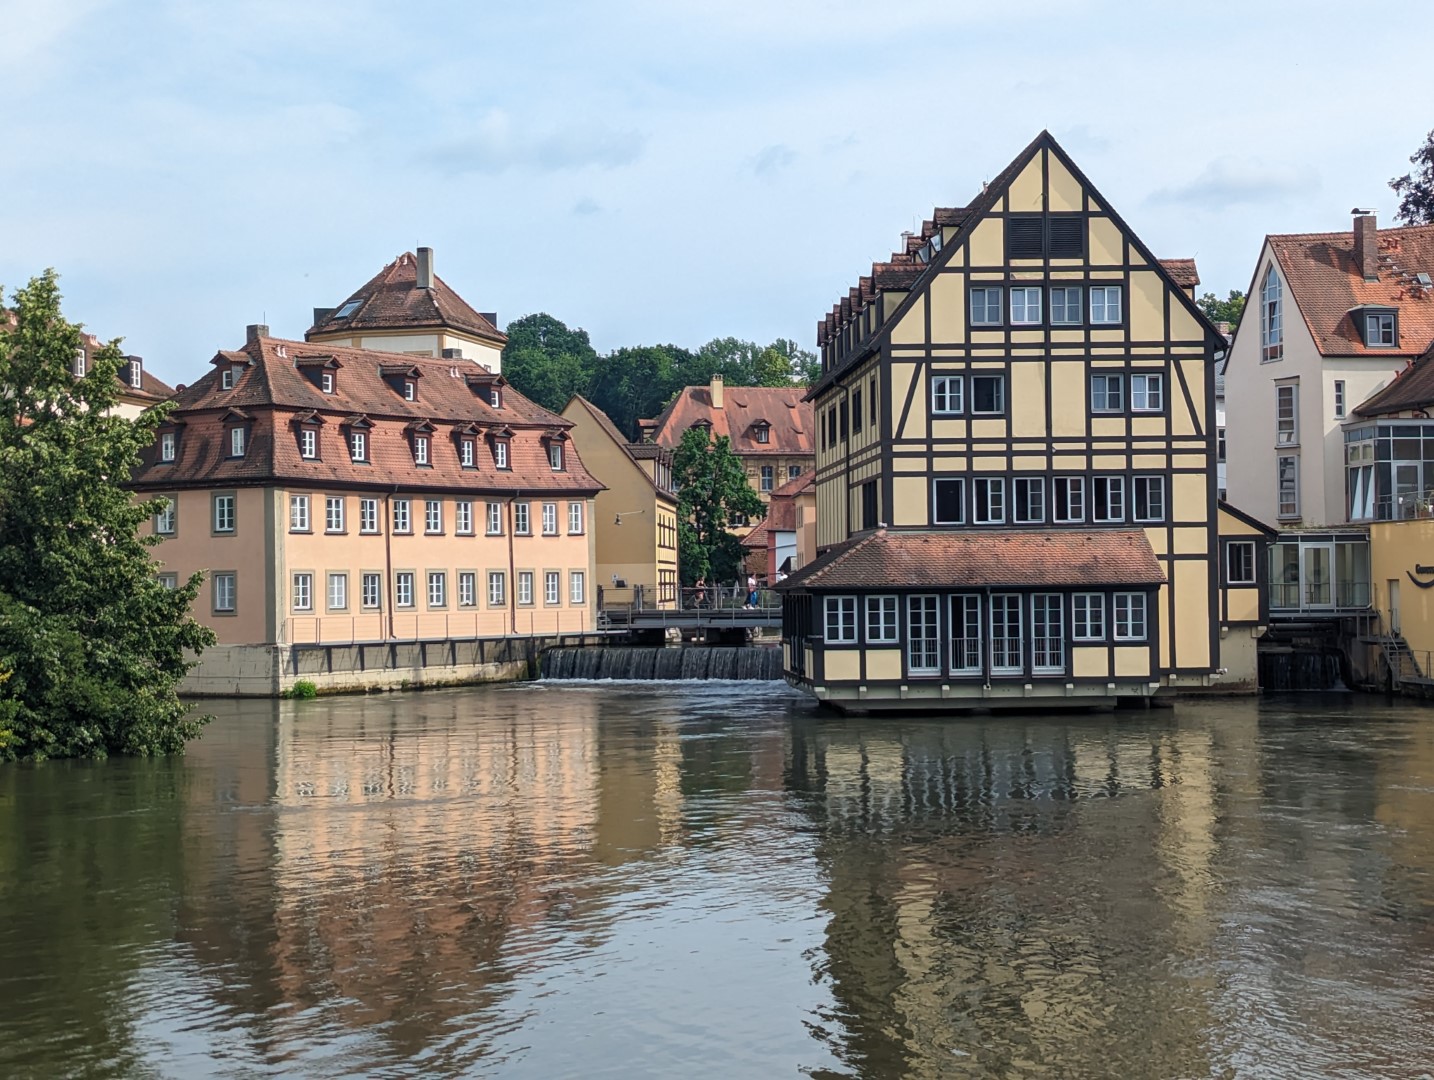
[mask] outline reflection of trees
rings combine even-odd
[[[823,825],[819,857],[829,877],[826,967],[837,1005],[827,1025],[845,1031],[834,1048],[849,1065],[867,1074],[911,1076],[1016,1075],[1045,1068],[1066,1076],[1147,1075],[1152,1054],[1166,1074],[1208,1074],[1211,1065],[1204,1041],[1209,1012],[1199,983],[1170,975],[1172,941],[1197,958],[1212,929],[1191,899],[1209,889],[1210,834],[1208,754],[1202,737],[1155,725],[1128,732],[1103,720],[1071,724],[1013,719],[948,724],[885,720],[795,730],[787,782],[795,800]]]
[[[171,901],[180,888],[183,841],[182,763],[172,760],[129,759],[104,762],[57,762],[0,768],[0,986],[0,1008],[6,1035],[0,1042],[0,1075],[50,1075],[56,1061],[64,1061],[71,1075],[132,1075],[144,1050],[135,1031],[140,1007],[134,998],[140,972],[156,944],[167,940],[172,928]]]

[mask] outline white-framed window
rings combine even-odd
[[[442,517],[442,500],[425,500],[425,534],[437,534],[443,532]]]
[[[856,618],[857,602],[855,596],[829,596],[824,599],[824,639],[826,643],[854,643],[857,639],[857,623]]]
[[[977,524],[1000,524],[1005,522],[1005,479],[1001,477],[974,477],[973,482],[974,507],[973,512],[973,522]]]
[[[411,501],[407,498],[393,499],[392,506],[392,523],[391,532],[396,533],[410,533],[412,528],[411,511]]]
[[[952,415],[961,414],[964,410],[964,377],[959,375],[937,375],[932,377],[932,415]]]
[[[1013,481],[1013,504],[1012,509],[1013,521],[1020,523],[1041,523],[1045,521],[1045,484],[1044,477],[1016,477]]]
[[[1100,413],[1124,411],[1124,376],[1120,373],[1111,373],[1099,372],[1092,375],[1090,380],[1091,394],[1091,411]]]
[[[86,374],[87,366],[87,357],[83,346],[77,352],[72,361],[72,373],[75,378],[82,378]]]
[[[414,460],[416,465],[427,465],[429,462],[429,440],[427,436],[415,436],[413,443],[414,455]]]
[[[494,445],[494,450],[495,466],[500,469],[504,469],[508,468],[508,442],[505,440],[495,440]]]
[[[1125,478],[1117,475],[1092,477],[1092,505],[1091,520],[1097,522],[1121,522],[1125,520]]]
[[[349,437],[351,460],[357,462],[362,462],[366,460],[366,434],[362,431],[351,431]]]
[[[1002,415],[1005,411],[1005,376],[1001,374],[976,374],[971,376],[971,397],[970,410],[973,415]]]
[[[1256,546],[1253,541],[1231,541],[1227,544],[1226,555],[1226,575],[1227,585],[1253,585],[1257,583],[1255,558]]]
[[[168,497],[165,505],[154,514],[153,523],[154,533],[162,535],[173,535],[176,531],[177,522],[176,505],[176,497]]]
[[[378,499],[364,497],[359,499],[360,519],[360,532],[367,534],[378,533]]]
[[[1261,328],[1262,362],[1281,360],[1283,351],[1282,338],[1282,286],[1273,264],[1268,267],[1261,288]]]
[[[764,493],[772,492],[774,485],[775,471],[775,467],[771,465],[761,465],[759,473],[759,490]]]
[[[891,643],[898,641],[898,598],[894,596],[867,596],[865,600],[866,626],[866,637],[868,644]]]
[[[458,572],[458,603],[460,607],[471,607],[476,606],[476,573],[471,571]]]
[[[517,604],[522,605],[532,605],[534,601],[534,575],[532,571],[519,571],[517,575]]]
[[[213,593],[213,610],[217,613],[233,613],[236,609],[236,575],[232,572],[217,572],[212,575]]]
[[[361,582],[361,606],[368,609],[378,609],[381,605],[381,574],[369,572],[362,575]]]
[[[345,531],[345,510],[346,498],[338,496],[327,496],[325,501],[326,519],[326,533],[341,533]]]
[[[335,611],[347,610],[348,605],[347,594],[348,574],[341,572],[332,572],[328,574],[327,603],[328,610]]]
[[[1133,519],[1138,522],[1160,522],[1166,519],[1165,479],[1163,475],[1144,475],[1133,477]]]
[[[932,483],[933,499],[932,519],[934,524],[965,524],[965,479],[958,477],[934,479]]]
[[[456,500],[455,505],[455,532],[460,535],[471,535],[473,531],[473,503],[468,500]]]
[[[556,441],[549,442],[548,454],[551,471],[561,471],[563,467],[563,448],[561,443]]]
[[[141,389],[143,385],[142,372],[142,365],[139,359],[132,359],[129,364],[129,383],[132,388]]]
[[[1079,523],[1085,521],[1085,477],[1075,476],[1058,476],[1053,479],[1053,521],[1061,523]]]
[[[1298,455],[1277,455],[1277,517],[1284,519],[1300,518],[1299,467]]]
[[[313,597],[312,593],[313,575],[307,572],[300,572],[292,574],[292,606],[294,611],[311,611],[313,607]]]
[[[1090,321],[1093,325],[1105,325],[1120,324],[1122,320],[1122,288],[1118,285],[1111,286],[1092,286],[1089,291]]]
[[[428,607],[433,608],[442,608],[447,606],[446,587],[446,571],[430,571],[427,575],[428,597]]]
[[[1222,425],[1217,428],[1217,461],[1224,463],[1227,459],[1226,427]]]
[[[542,535],[557,535],[557,520],[556,503],[544,502],[541,506]]]
[[[802,467],[799,465],[789,465],[787,468],[787,480],[790,481],[799,477],[802,473]]]
[[[514,534],[519,535],[527,535],[531,534],[530,504],[526,502],[515,502],[513,508]]]
[[[1072,599],[1072,639],[1078,641],[1099,641],[1105,639],[1105,596],[1100,593],[1075,593]]]
[[[308,532],[310,528],[310,497],[306,495],[290,495],[290,532]]]
[[[756,442],[765,445],[770,443],[770,427],[765,423],[761,423],[755,427],[754,431]]]
[[[334,392],[334,376],[332,372],[321,372],[321,389],[324,394],[331,394]]]
[[[159,445],[159,461],[164,462],[174,462],[176,454],[176,437],[174,432],[164,432],[160,434]]]
[[[970,289],[970,321],[973,326],[999,326],[1002,322],[1002,289],[998,286],[978,286]]]
[[[989,604],[989,621],[991,672],[996,675],[1009,675],[1020,674],[1023,670],[1023,637],[1022,598],[1019,594],[992,594]]]
[[[585,606],[585,571],[572,570],[569,574],[569,603],[574,606]]]
[[[157,575],[156,579],[163,588],[170,591],[178,589],[178,577],[177,573],[169,572],[162,572]]]
[[[486,535],[501,535],[503,530],[502,504],[497,502],[487,502],[486,507]]]
[[[1041,287],[1025,286],[1014,286],[1009,289],[1011,325],[1036,325],[1042,323],[1042,291]]]
[[[977,675],[983,671],[983,646],[981,620],[981,597],[973,594],[960,594],[949,596],[950,637],[951,641],[950,670],[953,675]]]
[[[221,390],[229,390],[233,388],[235,381],[235,371],[233,367],[227,367],[221,373]]]
[[[1345,380],[1333,380],[1333,414],[1336,419],[1343,419],[1346,415],[1346,385]]]
[[[571,501],[568,506],[568,531],[570,535],[582,534],[584,530],[584,503],[580,501]]]
[[[460,440],[459,447],[460,465],[465,468],[471,468],[475,466],[475,449],[474,440],[470,438],[465,438]]]
[[[1131,408],[1133,412],[1158,412],[1164,409],[1164,396],[1163,392],[1164,380],[1163,373],[1131,373]]]
[[[546,571],[544,575],[545,583],[545,605],[556,605],[560,603],[561,573],[557,571]]]
[[[1082,289],[1078,286],[1055,286],[1050,291],[1050,321],[1052,325],[1075,325],[1081,323],[1082,307]]]
[[[230,429],[230,456],[236,458],[244,456],[246,444],[246,429],[240,425]]]
[[[1056,593],[1038,593],[1031,596],[1031,669],[1033,674],[1059,674],[1065,671],[1064,608],[1064,596]]]
[[[490,606],[503,606],[506,602],[506,574],[501,571],[488,571],[488,602]]]
[[[1397,346],[1396,319],[1394,313],[1368,313],[1365,320],[1365,342],[1368,347],[1393,347]]]
[[[489,391],[489,402],[490,406],[496,409],[502,407],[502,399],[501,390],[497,387],[491,387]]]
[[[1115,593],[1113,600],[1113,636],[1116,641],[1142,641],[1146,639],[1146,596],[1142,593],[1130,593]]]
[[[405,400],[410,402],[416,400],[416,383],[412,380],[405,380],[403,388],[403,395]]]
[[[1277,400],[1277,431],[1276,444],[1282,446],[1293,446],[1299,444],[1298,416],[1298,383],[1285,383],[1276,386]]]
[[[300,432],[301,457],[305,459],[315,459],[317,455],[317,431],[312,428],[304,427]]]
[[[402,571],[395,574],[395,594],[394,601],[396,607],[407,608],[413,607],[415,603],[414,592],[414,573],[407,571]]]
[[[940,669],[939,597],[934,595],[919,595],[907,597],[907,673],[914,675],[937,674]]]
[[[218,533],[232,533],[236,529],[235,499],[234,495],[215,495],[213,499],[213,532]]]

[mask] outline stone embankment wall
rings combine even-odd
[[[546,648],[601,643],[601,635],[570,635],[327,645],[218,645],[207,650],[181,686],[181,693],[192,696],[276,697],[301,680],[312,681],[322,693],[359,692],[520,680],[537,676],[537,659]]]

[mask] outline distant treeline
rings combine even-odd
[[[809,385],[820,369],[817,355],[784,338],[765,346],[731,337],[715,339],[693,351],[673,344],[625,347],[598,355],[585,330],[570,328],[549,314],[539,313],[518,318],[505,329],[509,340],[503,352],[503,375],[520,393],[552,411],[560,412],[574,393],[580,393],[602,409],[629,438],[637,438],[636,420],[656,416],[683,386],[706,385],[714,374],[720,374],[729,386],[778,386]]]

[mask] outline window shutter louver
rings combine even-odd
[[[1007,257],[1012,259],[1025,258],[1042,258],[1044,249],[1042,219],[1040,215],[1011,215],[1006,220]]]
[[[1084,256],[1084,222],[1080,216],[1051,216],[1049,223],[1049,257],[1054,258],[1080,258]]]

